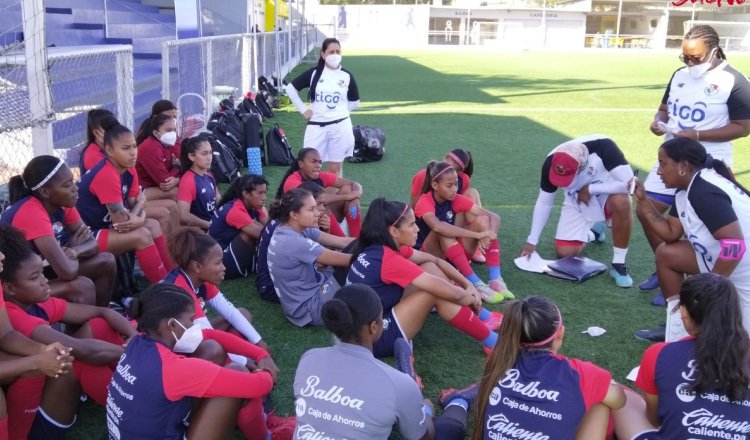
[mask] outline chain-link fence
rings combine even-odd
[[[27,162],[37,154],[54,154],[64,159],[71,167],[77,167],[81,149],[86,138],[86,112],[91,109],[102,107],[113,111],[121,122],[130,127],[133,123],[133,81],[132,50],[130,46],[115,45],[92,47],[47,48],[45,44],[43,3],[39,0],[26,0],[26,4],[14,0],[0,12],[5,18],[16,13],[20,25],[0,35],[0,41],[3,45],[0,49],[0,184],[7,182],[12,175],[20,173]]]

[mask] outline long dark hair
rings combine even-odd
[[[432,161],[428,163],[426,168],[425,179],[421,191],[421,195],[432,191],[432,183],[437,177],[438,181],[447,173],[455,172],[452,166],[446,162],[442,161]],[[446,171],[447,167],[451,169],[450,171]]]
[[[189,154],[195,153],[204,142],[210,144],[207,138],[199,136],[189,138],[183,141],[180,148],[180,166],[183,174],[192,168],[193,162],[189,157]]]
[[[448,156],[454,155],[452,158],[455,162],[456,158],[463,163],[463,167],[462,172],[471,177],[473,174],[473,169],[474,167],[473,162],[473,158],[470,151],[462,148],[457,148],[452,150],[448,154]]]
[[[482,439],[484,426],[483,420],[489,398],[492,390],[496,385],[514,365],[522,350],[547,350],[552,346],[555,336],[562,325],[561,315],[557,307],[546,298],[539,296],[533,296],[509,302],[499,332],[502,335],[486,363],[477,398],[477,412],[473,439]]]
[[[711,391],[718,387],[733,403],[747,397],[750,384],[750,340],[743,326],[742,309],[737,291],[730,279],[716,274],[704,273],[686,278],[680,289],[680,303],[686,310],[696,327],[697,332],[694,349],[694,358],[697,364],[694,381],[691,385],[692,390],[698,394]],[[727,341],[731,341],[733,348],[727,348]]]
[[[217,245],[217,242],[210,236],[197,227],[184,227],[169,236],[168,245],[168,251],[175,264],[183,269],[187,269],[191,261],[195,261],[199,263],[205,262],[206,257],[210,249]]]
[[[392,236],[389,233],[388,228],[391,226],[399,227],[404,221],[405,215],[409,208],[407,204],[399,201],[389,201],[382,197],[378,197],[372,201],[363,222],[361,232],[354,249],[351,255],[355,256],[359,255],[363,250],[372,245],[384,245],[398,252],[398,247]]]
[[[172,110],[176,110],[177,108],[174,103],[169,100],[162,99],[157,101],[152,105],[151,114],[152,116],[160,114],[166,111]]]
[[[720,45],[720,37],[714,28],[708,25],[700,24],[692,27],[684,36],[684,40],[700,39],[707,45],[709,49],[716,49],[716,54],[719,59],[727,59]]]
[[[233,180],[228,188],[222,196],[222,199],[216,208],[217,210],[226,204],[242,197],[242,192],[251,192],[257,189],[261,185],[268,185],[268,182],[263,175],[247,174],[239,177]]]
[[[156,332],[161,321],[165,319],[173,318],[190,309],[193,308],[193,301],[189,293],[182,288],[172,284],[164,283],[160,283],[151,286],[131,301],[128,307],[128,314],[138,322],[138,331],[145,332],[151,331]]]
[[[3,269],[0,273],[0,279],[4,282],[14,282],[19,268],[22,263],[35,254],[30,242],[26,240],[24,234],[19,230],[8,224],[0,223],[0,253],[4,254],[5,258],[3,265]]]
[[[376,292],[370,287],[364,284],[350,284],[339,289],[331,300],[324,303],[321,310],[321,314],[325,327],[343,342],[361,343],[360,331],[363,327],[377,320],[382,314],[382,304]]]
[[[170,116],[163,114],[157,114],[151,116],[143,122],[137,133],[136,139],[136,143],[139,145],[145,141],[149,136],[153,136],[153,132],[158,130],[165,122],[172,120]]]
[[[660,147],[669,158],[676,162],[680,162],[685,161],[696,170],[707,168],[713,169],[720,175],[730,181],[739,188],[746,194],[750,194],[743,186],[736,181],[733,175],[723,161],[715,159],[709,154],[708,155],[705,148],[699,141],[684,137],[676,137],[663,143]]]
[[[29,196],[33,193],[31,189],[40,184],[43,180],[47,179],[46,183],[41,187],[45,187],[55,180],[56,177],[66,165],[59,158],[48,155],[41,155],[33,158],[26,166],[23,171],[22,175],[15,175],[8,181],[9,201],[12,204],[25,197]],[[49,175],[60,165],[61,165],[53,176]]]
[[[86,170],[84,163],[84,156],[88,148],[93,148],[92,145],[96,145],[96,138],[94,131],[98,129],[103,129],[106,133],[106,131],[119,123],[114,114],[109,110],[99,108],[101,109],[94,109],[89,111],[87,117],[87,142],[81,152],[79,160],[79,166],[82,175]]]
[[[308,94],[308,98],[311,103],[315,101],[316,89],[317,83],[320,78],[325,67],[325,62],[324,58],[320,55],[317,65],[313,74],[311,84],[309,88]],[[323,42],[321,48],[321,52],[325,52],[330,44],[336,43],[340,46],[340,42],[335,38],[326,38]]]
[[[281,198],[274,201],[269,208],[269,215],[270,219],[278,220],[282,223],[287,223],[292,212],[299,212],[304,204],[305,199],[312,196],[311,192],[305,189],[297,187],[284,194]]]
[[[276,199],[280,199],[284,192],[283,189],[285,183],[288,177],[292,175],[295,172],[300,170],[299,162],[304,161],[307,157],[307,155],[313,152],[317,152],[317,149],[306,147],[308,148],[303,148],[299,151],[296,159],[289,167],[286,172],[281,179],[279,186],[276,193]]]

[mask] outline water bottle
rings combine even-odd
[[[248,147],[246,151],[247,151],[247,155],[248,171],[250,174],[261,175],[263,174],[261,158],[261,152],[259,147]]]

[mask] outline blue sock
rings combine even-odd
[[[489,280],[495,280],[500,278],[501,277],[501,273],[500,266],[488,266],[488,274]]]
[[[478,316],[481,321],[485,321],[491,317],[491,313],[488,309],[484,308],[482,308],[479,312]]]
[[[479,277],[473,272],[471,274],[466,276],[466,277],[472,284],[476,284],[476,283],[481,281]]]
[[[482,341],[483,344],[488,347],[493,348],[497,342],[497,341],[499,337],[498,333],[491,331],[488,337]]]
[[[461,407],[468,412],[469,404],[469,402],[462,398],[458,397],[456,397],[446,404],[445,408],[447,409],[450,406],[456,405]]]

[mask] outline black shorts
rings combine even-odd
[[[408,341],[408,338],[404,334],[392,309],[383,316],[383,332],[380,338],[373,344],[373,353],[376,358],[379,358],[393,356],[394,352],[394,344],[397,338],[403,338]]]
[[[226,273],[225,278],[230,279],[242,277],[246,277],[253,270],[256,251],[255,246],[244,241],[239,233],[224,250],[223,259],[223,263],[226,269]]]

